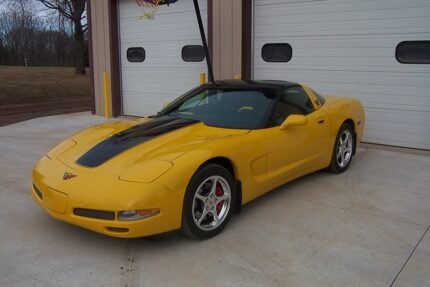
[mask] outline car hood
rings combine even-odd
[[[56,158],[74,170],[84,170],[88,172],[117,175],[121,174],[130,167],[142,162],[159,161],[171,162],[176,158],[189,151],[197,148],[208,142],[216,140],[225,140],[229,138],[248,134],[250,130],[228,129],[208,126],[199,121],[167,117],[162,117],[154,119],[146,118],[135,121],[119,122],[97,126],[86,130],[73,136],[54,149],[48,156]]]

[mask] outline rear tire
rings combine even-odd
[[[190,237],[198,239],[205,239],[210,238],[220,233],[225,227],[229,221],[234,210],[236,198],[236,187],[234,178],[230,172],[222,166],[210,163],[202,167],[194,174],[189,183],[186,191],[183,205],[182,228],[182,233]]]
[[[355,148],[356,141],[354,132],[352,127],[348,123],[343,123],[338,132],[333,149],[331,162],[329,167],[329,171],[336,174],[341,173],[347,170],[352,160],[353,155]]]

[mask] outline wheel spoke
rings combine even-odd
[[[218,197],[216,197],[218,203],[219,202],[226,200],[230,198],[230,195],[226,193],[225,192],[222,196]]]
[[[219,222],[218,214],[217,214],[216,210],[212,210],[211,212],[213,219],[213,223],[214,221],[215,226],[217,226]]]
[[[207,197],[202,195],[198,193],[196,194],[196,198],[200,200],[204,203],[207,198]]]
[[[210,193],[208,194],[211,195],[215,195],[216,187],[218,182],[217,178],[214,178],[213,181]]]
[[[346,145],[348,143],[350,135],[350,133],[346,133],[345,139],[344,142]]]
[[[343,167],[345,163],[345,159],[344,155],[345,155],[342,151],[341,156],[341,163],[342,167]]]
[[[201,224],[204,219],[208,214],[209,213],[206,207],[205,206],[201,216],[200,217],[197,222],[198,225],[202,225]]]
[[[343,148],[341,147],[339,147],[337,155],[338,160],[340,158],[343,152]]]

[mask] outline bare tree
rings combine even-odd
[[[74,28],[75,54],[75,60],[76,74],[85,74],[85,38],[84,36],[87,29],[87,24],[83,24],[82,21],[85,17],[84,13],[86,9],[87,0],[37,0],[47,7],[48,9],[52,9],[58,11],[62,15],[72,21]]]
[[[39,13],[38,8],[34,0],[8,0],[5,4],[3,11],[0,11],[0,65],[27,66],[71,66],[75,65],[75,47],[73,35],[73,27],[70,20],[64,17],[54,10],[49,13]]]

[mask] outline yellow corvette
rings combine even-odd
[[[240,211],[242,205],[275,188],[303,175],[326,168],[335,173],[341,173],[348,168],[362,135],[364,123],[364,113],[361,103],[354,99],[331,96],[323,97],[304,85],[280,81],[221,81],[200,86],[180,97],[154,116],[137,120],[111,123],[87,129],[65,140],[45,155],[34,167],[32,193],[34,200],[54,218],[111,236],[127,238],[147,236],[180,229],[186,234],[195,238],[210,238],[224,229],[233,213]]]

